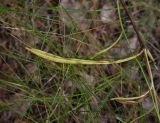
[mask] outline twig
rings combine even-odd
[[[147,46],[146,46],[142,37],[139,31],[138,30],[138,29],[134,21],[133,22],[133,17],[132,16],[129,12],[126,6],[126,5],[123,0],[120,0],[121,3],[124,9],[130,20],[137,35],[139,43],[140,43],[142,49],[147,49]]]

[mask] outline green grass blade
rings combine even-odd
[[[100,51],[93,56],[92,59],[106,52],[116,45],[120,40],[122,38],[122,34],[124,33],[121,33],[118,38],[113,44],[106,48]]]

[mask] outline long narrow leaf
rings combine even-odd
[[[118,43],[122,37],[122,34],[124,33],[121,33],[116,41],[108,47],[100,51],[93,56],[92,59],[108,51]]]
[[[94,60],[87,60],[81,59],[69,58],[65,58],[55,55],[54,55],[50,53],[45,52],[37,49],[33,48],[26,47],[27,50],[38,56],[51,61],[59,63],[70,64],[84,64],[88,65],[97,64],[113,64],[126,62],[132,60],[141,55],[144,51],[145,50],[140,51],[138,54],[134,55],[133,56],[118,60],[114,61],[110,61],[102,60],[98,61]]]

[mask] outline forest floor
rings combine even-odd
[[[124,8],[120,0],[0,0],[0,123],[160,123],[160,115],[159,111],[160,105],[160,42],[160,4],[159,0],[125,0],[125,6],[132,17],[132,23]],[[65,58],[61,63],[44,59],[28,51],[25,46],[34,48]],[[82,64],[80,59],[86,60],[99,61],[104,60],[109,62],[109,64],[95,64],[87,65],[86,63]],[[146,47],[142,47],[138,37],[139,33]],[[72,64],[70,58],[78,59],[78,63]],[[112,62],[121,59],[120,63]],[[65,64],[65,60],[69,60],[69,64]],[[133,22],[136,26],[137,31],[133,27]],[[135,55],[142,51],[142,53],[138,56]],[[122,63],[123,59],[127,61]],[[132,58],[131,60],[126,58]],[[87,61],[89,64],[91,61]]]

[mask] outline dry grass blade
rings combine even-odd
[[[33,48],[26,47],[27,50],[38,56],[51,61],[59,63],[70,64],[84,64],[88,65],[99,64],[113,64],[126,62],[134,59],[141,55],[144,51],[145,50],[141,50],[138,54],[134,55],[133,56],[118,60],[114,61],[110,61],[102,60],[98,61],[94,60],[87,60],[81,59],[69,58],[65,58],[55,55],[54,55],[50,53],[45,52],[37,49]]]
[[[151,83],[151,87],[149,88],[151,93],[152,98],[155,110],[157,114],[159,120],[160,122],[159,108],[158,99],[157,98],[157,94],[156,90],[154,86],[153,77],[151,67],[149,61],[148,57],[149,58],[152,60],[152,56],[148,49],[145,49],[144,51],[147,63],[147,68]]]
[[[138,103],[142,101],[143,101],[144,98],[149,94],[150,90],[146,92],[142,95],[135,97],[130,97],[126,98],[122,97],[113,98],[110,100],[114,100],[123,104],[133,104]]]

